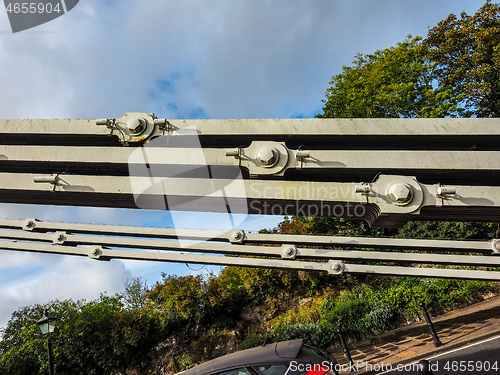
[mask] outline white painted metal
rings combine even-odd
[[[231,208],[231,212],[251,212],[261,214],[358,217],[379,225],[393,225],[413,218],[475,220],[500,218],[500,181],[497,176],[500,166],[500,119],[293,119],[221,120],[160,120],[150,113],[127,113],[123,117],[98,120],[0,120],[0,202],[83,205],[203,211],[226,210],[230,200],[242,204]],[[234,230],[226,233],[149,228],[121,227],[30,221],[0,220],[0,248],[86,256],[100,260],[116,258],[315,270],[334,275],[346,272],[494,280],[500,280],[500,272],[494,271],[443,268],[443,265],[500,267],[500,241],[451,241],[258,234]],[[353,208],[364,211],[362,216],[332,211]],[[195,135],[196,146],[179,146],[187,137]],[[195,166],[211,170],[204,178],[194,174]],[[162,144],[158,137],[164,135],[174,143]],[[236,179],[226,176],[227,171],[241,173]],[[385,263],[409,263],[411,267],[392,266]],[[218,176],[212,173],[218,166],[226,171]],[[396,251],[366,251],[365,249],[400,249]],[[418,179],[432,176],[431,184]],[[311,249],[299,246],[314,245],[321,248]],[[266,258],[249,258],[244,255],[258,255]],[[171,239],[195,240],[180,243]],[[455,251],[475,255],[454,255]],[[409,249],[420,250],[416,253],[403,252]],[[370,176],[365,180],[354,176]],[[199,197],[210,198],[201,203]]]
[[[252,234],[234,230],[210,239],[217,242],[206,242],[207,235],[216,233],[200,231],[191,232],[187,230],[179,233],[172,229],[148,228],[41,222],[34,219],[21,220],[0,220],[0,249],[40,252],[84,256],[99,260],[122,259],[152,260],[174,262],[186,262],[257,267],[270,267],[327,272],[333,276],[347,272],[421,276],[421,277],[452,277],[470,279],[500,280],[500,272],[492,271],[438,268],[437,265],[446,265],[474,267],[500,267],[500,256],[440,254],[431,254],[385,251],[361,251],[320,248],[302,248],[286,242],[307,243],[312,239],[316,245],[349,247],[368,246],[378,247],[404,246],[404,240],[385,238],[359,238],[349,241],[343,238],[336,242],[335,237],[321,236],[285,236],[269,234]],[[407,248],[421,248],[426,245],[435,250],[462,251],[497,254],[494,250],[497,241],[467,241],[409,240]],[[420,265],[408,267],[366,264],[357,263],[374,261],[416,264]],[[271,246],[261,246],[267,243],[279,243],[280,239],[285,243],[281,247]],[[171,241],[185,237],[194,241]],[[244,255],[260,256],[265,258],[249,258]],[[420,266],[429,263],[432,268]],[[204,255],[199,253],[207,253],[215,255]],[[43,244],[52,241],[52,245]],[[237,242],[229,245],[228,241]],[[226,257],[220,255],[232,255]]]

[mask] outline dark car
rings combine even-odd
[[[191,369],[182,372],[176,375],[332,375],[337,374],[337,362],[325,353],[303,344],[303,339],[298,339],[270,344],[229,354],[215,359],[199,365]]]

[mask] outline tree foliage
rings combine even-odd
[[[3,336],[0,345],[0,373],[12,375],[47,374],[47,357],[46,340],[36,323],[47,307],[58,319],[55,332],[51,334],[51,338],[54,361],[54,372],[62,374],[115,374],[124,373],[129,365],[144,366],[151,357],[148,354],[152,345],[158,338],[151,329],[154,325],[152,319],[140,319],[139,315],[122,311],[123,306],[120,295],[111,297],[103,295],[97,300],[88,302],[84,301],[57,301],[44,305],[37,305],[25,307],[13,313],[11,318],[3,332]],[[129,334],[138,324],[142,324],[140,337],[131,338]]]
[[[463,96],[465,105],[476,117],[500,117],[500,4],[488,1],[472,17],[463,12],[459,18],[452,14],[436,26],[430,29],[428,36],[423,42],[423,48],[428,60],[436,64],[436,73],[440,86],[448,88],[455,96]]]
[[[443,87],[435,87],[436,75],[435,66],[426,59],[423,52],[421,38],[409,38],[395,47],[376,51],[372,54],[366,55],[358,54],[351,67],[344,66],[341,74],[334,76],[327,91],[323,114],[318,117],[355,118],[442,117],[460,114],[459,104],[461,97],[455,97],[450,89]]]
[[[378,118],[451,117],[498,117],[500,113],[500,4],[488,1],[472,17],[463,12],[460,19],[452,14],[429,30],[427,38],[408,38],[396,46],[365,55],[359,53],[351,66],[344,66],[341,73],[333,77],[327,92],[323,113],[317,117],[350,118]]]

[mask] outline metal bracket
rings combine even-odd
[[[166,131],[171,130],[172,126],[166,119],[159,119],[152,113],[131,112],[125,114],[123,117],[118,119],[110,118],[102,120],[96,120],[96,125],[105,125],[111,130],[110,135],[116,135],[122,144],[126,146],[130,143],[141,143],[149,141],[154,135],[161,135]]]
[[[253,141],[249,147],[238,149],[238,155],[236,155],[236,149],[226,150],[226,156],[234,156],[237,161],[235,160],[238,166],[246,167],[249,171],[250,175],[256,176],[259,175],[283,175],[290,162],[290,151],[283,142],[265,141]]]

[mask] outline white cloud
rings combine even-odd
[[[20,273],[21,277],[8,279],[4,278],[0,279],[0,320],[0,326],[5,325],[13,311],[22,306],[45,303],[52,300],[79,299],[92,300],[99,297],[102,292],[106,291],[110,294],[121,292],[125,281],[133,277],[132,273],[126,269],[123,262],[117,261],[103,262],[95,261],[85,258],[38,254],[38,265],[44,268],[28,274],[22,272],[22,266],[27,268],[34,264],[20,262],[16,267]],[[22,260],[30,260],[25,256],[21,255]],[[14,256],[19,257],[17,251]]]

